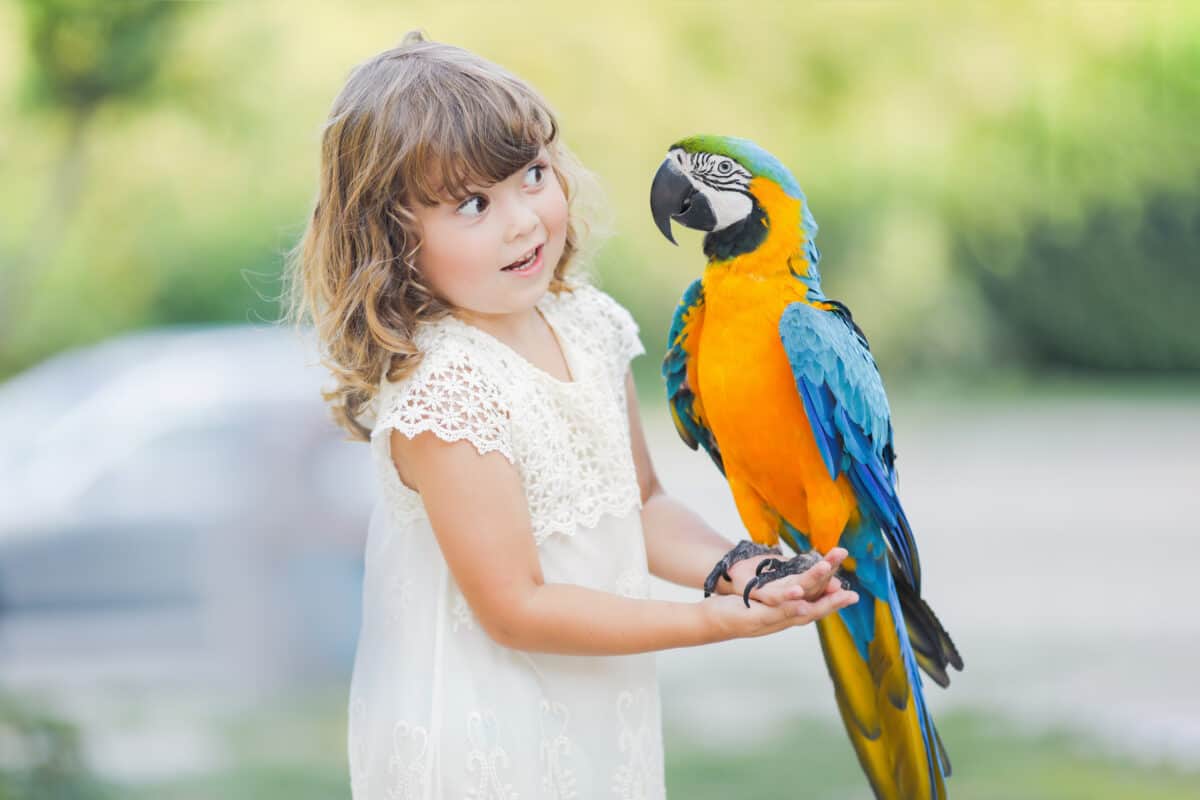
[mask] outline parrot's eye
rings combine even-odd
[[[718,174],[727,175],[733,171],[733,164],[729,161],[720,161],[716,166]]]

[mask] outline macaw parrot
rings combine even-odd
[[[767,551],[782,556],[777,544],[783,540],[797,556],[764,559],[745,591],[788,574],[800,573],[837,545],[849,551],[839,575],[861,600],[816,623],[842,720],[875,795],[889,800],[944,799],[951,765],[927,707],[918,667],[944,688],[949,682],[947,666],[962,670],[962,659],[947,633],[921,595],[921,571],[916,542],[899,499],[889,404],[866,338],[845,304],[824,296],[821,286],[816,222],[794,177],[775,157],[747,139],[696,135],[673,144],[653,179],[650,198],[655,225],[674,244],[670,220],[705,232],[702,249],[708,260],[704,273],[687,288],[673,318],[662,370],[678,435],[692,448],[703,447],[725,477],[751,541],[742,541],[715,566],[704,587],[709,594],[735,561]]]

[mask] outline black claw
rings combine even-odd
[[[747,582],[743,595],[743,600],[746,607],[748,610],[750,607],[749,596],[752,590],[758,586],[760,582],[759,578],[756,577]]]
[[[732,564],[749,557],[766,553],[782,554],[777,547],[768,548],[744,539],[728,552],[714,567],[706,579],[704,585],[704,596],[708,597],[715,591],[718,581],[722,578],[731,583],[732,579],[728,571]]]
[[[782,562],[774,558],[768,558],[770,559],[765,559],[758,564],[756,568],[756,576],[760,576],[766,570],[773,570],[779,567]]]

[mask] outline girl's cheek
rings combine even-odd
[[[460,292],[461,286],[469,284],[476,276],[472,275],[469,243],[452,229],[441,228],[429,231],[418,260],[425,278],[439,293],[451,299]]]
[[[554,237],[565,236],[568,214],[568,208],[566,198],[556,179],[544,191],[545,203],[545,210],[542,218]]]
[[[451,278],[470,271],[471,263],[478,245],[474,240],[478,232],[468,229],[464,230],[452,224],[448,224],[439,227],[432,232],[434,239],[428,243],[430,260],[436,264],[435,268],[446,276]]]

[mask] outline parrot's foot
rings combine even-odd
[[[758,564],[756,571],[756,577],[747,582],[743,595],[744,604],[749,608],[749,596],[751,591],[768,583],[790,575],[803,573],[821,561],[822,557],[814,551],[809,551],[798,555],[788,560],[773,559],[765,559]],[[838,577],[843,589],[849,589],[850,585],[845,579]]]
[[[750,557],[771,553],[781,555],[779,547],[767,547],[748,540],[742,540],[724,556],[719,560],[706,579],[704,585],[705,598],[715,592],[718,579],[723,578],[728,581],[732,580],[727,570],[735,563]]]

